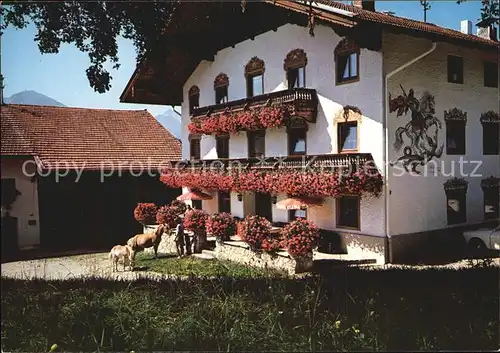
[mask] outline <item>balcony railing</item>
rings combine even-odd
[[[252,158],[224,159],[187,160],[171,162],[171,168],[179,170],[192,170],[201,171],[205,170],[216,171],[230,170],[234,169],[257,170],[290,169],[320,169],[355,168],[364,166],[369,167],[375,167],[371,153],[358,153],[354,154],[331,154],[298,156],[276,157]],[[367,164],[372,162],[372,166]]]
[[[212,114],[222,112],[229,108],[234,112],[240,110],[259,107],[268,105],[275,106],[287,106],[291,111],[292,115],[300,117],[311,123],[316,123],[318,107],[318,97],[315,89],[298,88],[288,90],[278,91],[247,98],[237,100],[226,103],[212,105],[193,109],[191,118],[202,118]]]

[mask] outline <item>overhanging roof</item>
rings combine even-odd
[[[361,40],[365,40],[367,48],[375,42],[383,29],[415,36],[425,37],[437,41],[444,41],[459,45],[497,52],[499,47],[498,42],[427,23],[367,10],[329,0],[317,0],[312,3],[286,0],[265,0],[257,2],[248,1],[243,14],[240,2],[183,2],[180,6],[165,30],[165,39],[171,43],[162,66],[168,68],[161,75],[155,74],[155,69],[145,67],[136,69],[120,97],[120,102],[148,104],[179,105],[183,102],[182,88],[187,79],[202,60],[212,60],[217,51],[234,45],[244,40],[277,28],[287,23],[292,23],[307,26],[310,12],[314,14],[315,22],[330,25],[339,33],[346,34],[348,30]]]

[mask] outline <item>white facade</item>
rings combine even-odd
[[[289,24],[279,28],[238,44],[233,48],[227,48],[218,52],[213,62],[202,62],[193,73],[184,85],[183,121],[183,159],[189,159],[189,149],[187,124],[189,123],[188,94],[189,88],[194,85],[200,87],[200,107],[215,104],[214,79],[221,71],[229,76],[228,100],[232,101],[246,97],[246,86],[244,67],[254,55],[265,61],[264,86],[264,93],[286,89],[286,74],[283,68],[284,59],[289,52],[298,48],[303,50],[307,53],[306,80],[306,87],[316,89],[319,99],[317,122],[310,124],[307,136],[307,155],[337,153],[337,134],[335,118],[345,105],[355,105],[362,111],[363,115],[360,127],[360,153],[371,153],[377,166],[382,166],[383,157],[382,102],[382,54],[361,48],[359,69],[360,81],[341,85],[335,85],[334,47],[342,40],[329,26],[316,26],[315,37],[310,37],[306,28]],[[383,197],[371,198],[367,196],[361,200],[361,230],[351,232],[377,236],[385,236],[384,221],[385,214]],[[266,130],[265,152],[267,157],[287,155],[287,135],[284,127]],[[333,199],[327,199],[323,208],[308,210],[308,218],[316,222],[320,228],[336,230],[335,212]],[[246,132],[230,135],[229,150],[229,158],[248,158],[248,152]],[[215,137],[211,136],[203,136],[201,143],[201,158],[206,159],[216,159]],[[231,212],[236,216],[245,217],[243,202],[238,201],[235,193],[232,193]],[[273,221],[288,222],[288,212],[273,207]],[[209,212],[218,212],[217,200],[203,201],[203,208]],[[278,200],[286,196],[278,195]]]
[[[36,180],[32,181],[30,176],[24,175],[22,167],[24,162],[28,159],[18,158],[2,158],[1,169],[1,179],[15,179],[15,187],[21,193],[14,202],[10,211],[10,216],[17,218],[17,228],[18,235],[17,240],[17,244],[20,249],[32,248],[40,245],[40,237],[38,193],[38,185]]]
[[[337,154],[337,131],[335,119],[344,105],[355,105],[363,114],[359,132],[359,153],[371,153],[378,168],[384,174],[385,161],[394,162],[403,155],[403,150],[397,152],[394,147],[396,129],[409,122],[411,114],[396,117],[396,112],[389,113],[388,97],[385,97],[385,75],[431,48],[431,41],[406,36],[384,33],[381,52],[361,49],[359,59],[359,82],[336,85],[335,72],[334,49],[342,39],[329,27],[320,25],[315,27],[315,36],[311,37],[306,28],[289,24],[237,44],[234,48],[225,48],[217,53],[213,62],[202,61],[184,85],[182,148],[183,159],[189,159],[188,126],[189,120],[188,91],[194,84],[200,88],[200,107],[215,105],[214,79],[220,72],[229,76],[228,100],[232,101],[246,97],[246,82],[243,68],[254,55],[265,62],[264,93],[286,89],[286,74],[282,66],[286,55],[294,49],[303,49],[307,55],[307,65],[305,69],[305,86],[316,90],[319,98],[317,123],[309,123],[307,138],[307,154]],[[482,155],[482,126],[479,121],[480,114],[490,110],[498,111],[498,89],[484,87],[482,60],[493,60],[479,51],[437,42],[437,48],[426,57],[391,77],[388,82],[387,91],[393,98],[402,94],[401,84],[407,93],[412,89],[418,100],[426,90],[435,97],[435,117],[441,121],[442,127],[438,133],[439,145],[446,142],[446,125],[443,118],[445,110],[457,108],[467,112],[467,154],[461,158],[472,162],[464,165],[465,174],[480,173],[482,177],[465,176],[469,183],[467,198],[467,224],[483,222],[483,194],[480,186],[481,178],[500,175],[499,157]],[[368,242],[375,246],[379,255],[385,257],[383,237],[428,231],[447,228],[446,201],[443,183],[453,176],[446,176],[452,163],[457,168],[461,156],[447,156],[445,144],[441,157],[433,160],[439,167],[439,176],[413,176],[403,171],[401,165],[387,166],[386,192],[377,198],[362,196],[360,213],[360,231],[341,230],[345,239],[354,241],[363,249]],[[336,230],[334,198],[326,198],[324,207],[308,210],[308,218],[324,229]],[[284,128],[266,130],[265,152],[267,157],[287,155],[287,136]],[[447,54],[462,56],[464,60],[464,84],[447,83]],[[230,135],[229,158],[248,158],[246,132]],[[234,192],[231,196],[231,213],[242,218],[254,207],[249,200],[238,201]],[[201,159],[216,159],[215,137],[203,136],[201,143]],[[203,203],[203,209],[211,213],[218,212],[217,196]],[[288,212],[273,207],[273,220],[287,222]],[[473,161],[482,164],[477,172]],[[278,201],[286,196],[278,194]]]
[[[418,100],[426,90],[435,97],[435,117],[441,121],[442,127],[438,131],[438,146],[444,145],[443,154],[429,162],[428,168],[419,167],[424,172],[420,175],[406,173],[400,164],[389,168],[388,188],[391,194],[389,198],[389,231],[391,235],[414,233],[447,228],[447,203],[443,183],[454,176],[468,180],[467,201],[467,225],[484,222],[483,205],[483,192],[480,185],[482,179],[491,176],[500,176],[500,161],[498,155],[483,155],[483,128],[479,120],[482,113],[491,110],[498,112],[498,88],[485,87],[483,81],[483,61],[497,62],[498,58],[479,51],[455,46],[445,43],[437,43],[435,51],[390,78],[388,82],[388,92],[392,93],[392,97],[402,94],[401,84],[407,93],[412,88]],[[431,48],[432,41],[401,35],[385,34],[383,40],[384,72],[388,73]],[[446,151],[446,126],[443,112],[456,107],[467,113],[466,134],[466,155],[448,155]],[[403,150],[397,152],[394,147],[396,129],[406,124],[411,118],[410,110],[407,115],[397,117],[396,112],[388,114],[388,140],[389,161],[395,161],[403,155]],[[463,84],[449,83],[447,75],[447,55],[463,56]],[[460,160],[464,161],[460,171]]]

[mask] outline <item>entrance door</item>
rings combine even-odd
[[[262,217],[264,217],[271,222],[272,222],[272,207],[271,196],[270,194],[256,193],[255,194],[255,208],[256,214]]]

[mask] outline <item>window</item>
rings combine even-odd
[[[346,152],[352,152],[358,150],[358,122],[337,122],[338,142],[338,149],[339,153]]]
[[[200,141],[200,137],[195,137],[191,136],[189,137],[190,145],[190,159],[198,160],[201,159],[201,152]]]
[[[307,130],[306,128],[289,128],[287,132],[288,134],[288,155],[306,155]]]
[[[252,75],[247,77],[247,97],[251,97],[263,94],[264,90],[263,75]]]
[[[458,123],[448,123],[446,126],[446,146],[448,155],[465,155],[465,125]]]
[[[498,113],[493,111],[489,111],[482,114],[480,120],[483,130],[483,155],[498,155],[500,151],[500,119]]]
[[[200,92],[198,87],[196,86],[192,86],[189,90],[188,94],[189,98],[189,113],[192,114],[194,110],[194,109],[199,107],[199,102]]]
[[[196,209],[201,210],[202,208],[202,200],[192,200],[192,207]]]
[[[449,155],[466,155],[466,128],[467,114],[459,109],[455,108],[445,111],[444,118],[446,125],[446,153]]]
[[[265,69],[264,61],[257,57],[253,57],[247,64],[245,67],[245,74],[247,86],[247,97],[251,97],[264,94],[264,82],[263,77]]]
[[[287,70],[287,75],[288,89],[299,88],[304,88],[305,86],[305,68],[303,67],[298,67],[300,68],[295,68]]]
[[[216,149],[217,155],[219,159],[224,158],[226,159],[229,158],[229,136],[227,135],[220,135],[216,137]]]
[[[290,222],[297,219],[298,218],[302,218],[307,219],[307,210],[305,209],[300,209],[298,210],[290,210],[289,213],[289,220]]]
[[[336,203],[337,227],[340,228],[356,229],[360,230],[360,198],[357,196],[343,196],[336,199]]]
[[[444,188],[446,196],[447,218],[447,225],[453,225],[467,222],[466,199],[466,194],[468,186],[468,182],[463,179],[454,177],[455,178],[447,180],[444,184]]]
[[[247,132],[248,144],[248,158],[261,157],[265,157],[265,132],[266,131],[262,130],[257,131]]]
[[[499,194],[500,190],[498,187],[483,188],[484,206],[484,219],[487,220],[498,219],[500,216],[499,208],[500,200]]]
[[[498,88],[498,63],[492,62],[485,62],[483,63],[484,67],[484,85],[485,87],[489,87]]]
[[[284,61],[284,68],[286,72],[287,77],[288,89],[299,88],[305,88],[305,67],[307,63],[307,56],[303,49],[295,49],[288,53]]]
[[[216,104],[227,103],[228,101],[228,87],[226,86],[215,87],[215,93],[216,97],[215,100],[216,100]]]
[[[500,215],[500,178],[491,176],[491,177],[483,179],[481,182],[481,187],[483,191],[484,209],[484,219],[487,220],[499,219]]]
[[[230,193],[225,191],[219,191],[218,194],[218,207],[219,213],[224,212],[230,213],[231,211]]]
[[[344,83],[349,82],[356,81],[358,77],[358,53],[351,53],[349,54],[343,54],[337,56],[337,62],[336,66],[337,70],[337,83]]]
[[[447,195],[447,225],[453,225],[467,222],[466,221],[466,193],[464,192],[456,191]]]
[[[449,55],[448,54],[447,60],[448,82],[452,83],[463,84],[463,59],[464,58],[455,56]]]
[[[360,48],[351,38],[345,38],[339,42],[334,51],[335,62],[336,72],[335,74],[336,78],[336,83],[340,84],[352,82],[359,80],[359,60]]]
[[[228,76],[224,73],[219,73],[221,74],[217,75],[214,81],[215,99],[216,104],[227,103],[228,101],[228,92],[229,80]]]

